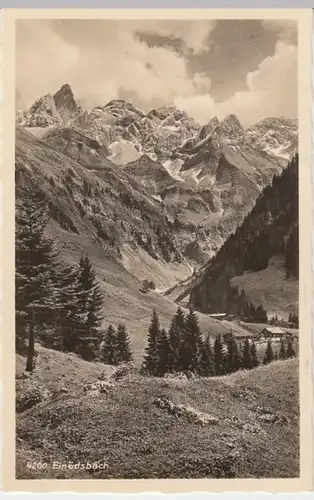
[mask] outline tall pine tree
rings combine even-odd
[[[115,359],[117,363],[128,362],[132,361],[133,359],[133,355],[131,347],[131,344],[124,324],[119,324],[117,330],[117,346]]]
[[[218,334],[215,339],[214,346],[214,364],[215,374],[216,376],[223,375],[225,370],[224,361],[225,363],[225,356],[223,343],[222,343],[220,334]]]
[[[161,377],[165,375],[165,374],[169,372],[169,352],[170,354],[169,345],[169,340],[166,331],[162,329],[159,337],[157,343],[157,356],[156,371],[156,375]]]
[[[250,350],[251,364],[252,368],[258,367],[260,363],[259,358],[258,356],[255,342],[253,341],[251,345]]]
[[[84,359],[91,360],[96,356],[100,340],[100,329],[103,317],[101,313],[103,304],[103,297],[99,285],[96,280],[96,275],[88,255],[81,255],[78,268],[78,279],[80,294],[79,292],[78,308],[82,317],[85,317],[84,325],[81,329],[78,341],[78,351]]]
[[[36,329],[42,328],[47,324],[54,324],[57,304],[57,290],[53,278],[53,271],[56,264],[57,254],[50,239],[45,234],[48,218],[47,205],[44,194],[36,185],[34,181],[30,181],[28,185],[24,186],[17,190],[16,213],[16,249],[15,256],[16,272],[15,276],[16,306],[16,341],[17,348],[27,342],[25,337],[28,333],[28,339],[26,371],[32,371],[34,366],[35,342]]]
[[[227,345],[227,371],[230,373],[239,370],[241,366],[241,358],[239,350],[238,345],[233,334],[230,334],[228,338]]]
[[[159,318],[157,313],[154,308],[151,321],[148,332],[148,344],[145,350],[145,354],[144,359],[142,366],[141,371],[144,374],[155,376],[157,373],[157,349],[158,341],[161,332],[160,327]]]
[[[60,267],[55,269],[55,280],[57,284],[59,308],[58,309],[58,324],[54,332],[51,332],[46,342],[50,343],[50,346],[64,351],[77,352],[78,338],[80,332],[84,329],[85,317],[81,312],[79,305],[80,297],[80,293],[78,281],[77,269],[74,267]]]
[[[201,375],[205,377],[209,377],[214,375],[214,360],[210,338],[209,333],[206,337],[204,342],[202,346],[201,353],[199,372],[200,374]]]
[[[280,342],[279,359],[285,360],[287,356],[286,352],[286,348],[285,343],[283,339],[282,338]]]
[[[271,340],[269,339],[267,343],[267,345],[263,361],[263,364],[267,364],[271,363],[274,359],[274,355],[273,351],[272,344]]]
[[[201,334],[198,323],[198,319],[195,313],[191,309],[186,317],[185,324],[185,330],[183,340],[185,349],[184,350],[184,356],[181,361],[182,366],[184,370],[189,370],[195,373],[199,370],[201,355],[203,344],[202,334]]]
[[[244,344],[242,354],[242,360],[241,364],[244,369],[251,369],[252,367],[251,348],[250,343],[248,338],[246,338]]]
[[[101,352],[101,360],[106,364],[110,365],[114,365],[116,364],[117,342],[117,337],[116,332],[112,325],[109,325],[109,326],[106,332],[104,341]]]
[[[179,371],[179,359],[180,337],[180,331],[177,325],[175,317],[173,317],[170,325],[168,333],[169,351],[169,360],[168,358],[169,370],[170,372],[174,372]]]
[[[286,356],[288,359],[296,356],[296,354],[295,350],[293,346],[293,342],[292,339],[289,338],[288,340],[287,347]]]

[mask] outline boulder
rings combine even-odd
[[[198,423],[204,425],[216,425],[219,423],[219,419],[208,414],[203,412],[201,412],[194,408],[183,404],[176,404],[166,398],[158,398],[154,400],[153,404],[159,408],[166,410],[170,414],[174,415],[178,418],[182,417],[185,418],[192,423]]]
[[[83,386],[83,391],[93,395],[107,394],[114,386],[111,382],[102,380],[96,380],[95,382],[87,384]]]

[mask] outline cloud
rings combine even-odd
[[[184,43],[187,49],[191,51],[193,55],[197,55],[202,52],[206,52],[210,49],[209,38],[210,33],[216,25],[216,20],[208,21],[199,21],[195,22],[189,21],[176,21],[168,20],[166,21],[149,21],[137,22],[136,24],[138,31],[141,31],[162,36],[181,39]]]
[[[284,42],[288,44],[292,43],[293,44],[297,44],[298,24],[296,20],[282,19],[276,19],[278,20],[270,19],[265,19],[261,21],[262,25],[266,31],[268,31],[276,33],[279,40]]]
[[[206,123],[214,114],[220,118],[232,113],[236,114],[245,126],[267,116],[297,116],[297,46],[284,41],[283,33],[292,29],[295,24],[278,21],[265,22],[265,30],[275,30],[278,35],[273,55],[265,58],[254,71],[246,75],[246,90],[236,92],[224,102],[215,102],[211,89],[210,70],[205,73],[200,70],[191,72],[188,67],[188,56],[175,50],[170,46],[149,45],[138,36],[139,29],[162,36],[181,37],[188,51],[196,53],[210,46],[208,39],[214,24],[208,22],[158,21],[154,23],[150,21],[37,21],[25,20],[17,22],[17,52],[16,71],[18,106],[26,108],[45,93],[53,93],[65,83],[70,84],[77,99],[88,109],[123,96],[132,96],[132,100],[145,111],[157,106],[174,104],[184,110],[201,123]],[[230,66],[230,81],[235,73]],[[216,43],[212,39],[213,49]]]
[[[179,97],[175,100],[176,106],[183,109],[201,123],[207,123],[210,117],[215,115],[222,118],[229,114],[236,114],[242,123],[247,126],[263,118],[270,116],[282,116],[297,117],[297,47],[278,41],[275,47],[275,54],[263,60],[256,72],[247,73],[247,90],[235,93],[231,98],[224,102],[217,103],[209,94],[189,96],[185,98]]]
[[[208,88],[210,83],[207,77],[201,74],[189,75],[185,58],[169,47],[150,47],[136,36],[136,31],[142,28],[165,34],[184,37],[186,46],[194,52],[202,49],[205,37],[208,33],[210,22],[188,23],[185,30],[182,24],[177,21],[171,24],[158,22],[154,26],[148,22],[107,22],[105,27],[96,22],[93,26],[84,24],[69,24],[66,31],[68,41],[53,28],[53,23],[40,21],[19,21],[18,31],[17,74],[17,82],[23,104],[29,105],[44,93],[53,92],[64,83],[69,83],[77,97],[83,99],[90,107],[101,104],[118,97],[119,89],[129,92],[136,92],[143,102],[144,109],[152,101],[160,101],[160,104],[171,103],[176,95],[183,97]],[[59,30],[64,30],[64,25],[59,25]]]

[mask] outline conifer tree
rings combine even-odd
[[[36,185],[33,180],[28,185],[18,190],[16,206],[16,252],[15,256],[16,270],[15,279],[16,289],[16,334],[17,346],[24,344],[28,332],[28,341],[26,371],[32,371],[34,354],[35,338],[37,327],[42,327],[47,324],[53,324],[55,320],[55,314],[57,302],[57,292],[53,278],[53,270],[56,264],[57,254],[50,239],[46,236],[45,232],[48,220],[47,204],[43,193]]]
[[[202,335],[200,331],[198,323],[198,319],[195,313],[191,309],[186,317],[185,324],[185,330],[183,339],[184,345],[185,343],[184,357],[181,361],[184,370],[189,370],[196,374],[200,365],[201,351],[203,346],[203,342]]]
[[[175,322],[179,330],[180,331],[184,331],[185,327],[185,317],[183,312],[181,308],[179,307],[176,312],[175,317],[174,315]]]
[[[116,363],[117,343],[117,339],[116,332],[112,325],[109,325],[109,326],[106,332],[101,354],[101,360],[106,364],[111,365],[115,365]]]
[[[254,368],[258,366],[259,366],[259,360],[256,347],[255,342],[253,341],[250,347],[250,353],[251,363],[251,367]]]
[[[79,285],[78,302],[78,307],[81,317],[85,318],[84,325],[80,331],[80,335],[78,339],[78,350],[82,357],[89,360],[94,358],[98,349],[98,346],[100,338],[100,328],[103,318],[101,313],[103,302],[103,297],[99,285],[96,280],[96,276],[90,260],[87,254],[85,256],[81,255],[78,268],[78,281]]]
[[[293,342],[292,339],[289,338],[288,340],[287,347],[286,355],[287,359],[291,358],[296,356],[296,354],[295,350],[293,346]]]
[[[157,343],[157,358],[156,375],[160,377],[164,376],[165,374],[169,372],[169,342],[168,337],[166,331],[162,329],[159,337]]]
[[[260,323],[267,323],[268,321],[267,313],[266,311],[261,304],[256,308],[255,318],[256,316],[256,321]]]
[[[58,312],[58,324],[55,330],[55,333],[50,334],[48,342],[50,342],[51,346],[67,352],[77,352],[78,337],[81,331],[84,327],[85,317],[81,315],[81,312],[79,306],[79,300],[80,292],[78,284],[77,267],[66,267],[55,268],[55,280],[57,284],[59,309]]]
[[[237,342],[236,341],[233,334],[230,334],[227,343],[227,371],[230,373],[239,370],[241,365],[241,358]]]
[[[244,344],[242,353],[242,357],[241,364],[244,369],[251,369],[252,367],[251,348],[250,343],[248,338],[246,338]]]
[[[286,354],[286,347],[283,339],[282,338],[280,342],[279,359],[285,360],[283,359],[286,359],[287,355]]]
[[[224,364],[224,359],[225,355],[223,345],[220,334],[219,333],[216,337],[214,344],[214,366],[215,374],[216,376],[224,374],[225,369]]]
[[[185,316],[181,308],[179,307],[174,317],[174,321],[176,326],[179,343],[178,348],[178,355],[176,367],[176,371],[183,371],[189,369],[187,368],[189,357],[189,349],[187,335],[186,333]]]
[[[169,371],[174,372],[179,370],[179,359],[180,337],[180,331],[177,325],[175,316],[173,317],[170,325],[168,333],[169,347],[169,357],[168,361],[169,365]]]
[[[117,330],[117,342],[116,357],[115,359],[117,363],[128,362],[132,361],[133,359],[133,355],[131,347],[131,344],[124,324],[119,324]]]
[[[263,364],[267,364],[271,363],[274,359],[274,355],[272,347],[272,343],[270,339],[269,339],[267,343],[267,345],[263,361]]]
[[[148,332],[148,344],[145,350],[146,354],[145,353],[144,359],[141,370],[143,374],[151,375],[155,376],[157,372],[157,346],[161,331],[160,328],[159,318],[157,313],[154,308],[151,321]]]
[[[200,366],[199,371],[200,375],[204,376],[205,377],[209,377],[214,375],[214,361],[212,349],[209,334],[208,334],[205,339],[204,343],[203,343],[201,351]]]

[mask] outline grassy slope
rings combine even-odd
[[[231,283],[240,289],[244,289],[247,294],[254,303],[263,305],[267,310],[269,317],[275,315],[287,319],[289,312],[298,313],[298,299],[299,291],[298,282],[295,278],[285,279],[284,256],[276,256],[271,259],[267,268],[263,270],[255,272],[245,272],[243,275],[232,278]]]
[[[118,383],[109,394],[94,396],[84,393],[82,388],[84,384],[91,382],[104,370],[111,370],[103,365],[84,362],[74,356],[40,348],[37,368],[32,378],[50,390],[54,390],[57,394],[25,412],[17,415],[17,478],[96,478],[211,477],[214,460],[226,460],[234,457],[233,471],[236,477],[295,477],[299,475],[298,384],[297,360],[279,362],[247,372],[239,372],[225,377],[185,381],[173,381],[165,379],[148,379],[135,375],[129,375]],[[212,427],[189,422],[182,417],[176,418],[157,408],[152,403],[154,398],[165,396],[176,403],[188,404],[219,419],[219,425]],[[60,462],[105,460],[109,465],[108,472],[53,470],[50,465],[54,459]],[[273,413],[283,415],[289,420],[285,423],[267,423],[258,418],[258,407]],[[27,469],[27,460],[48,462],[47,470],[42,471]],[[18,381],[17,395],[25,390],[30,381]],[[18,356],[16,365],[18,374],[23,370],[25,360]],[[69,393],[61,394],[60,386],[65,386]]]

